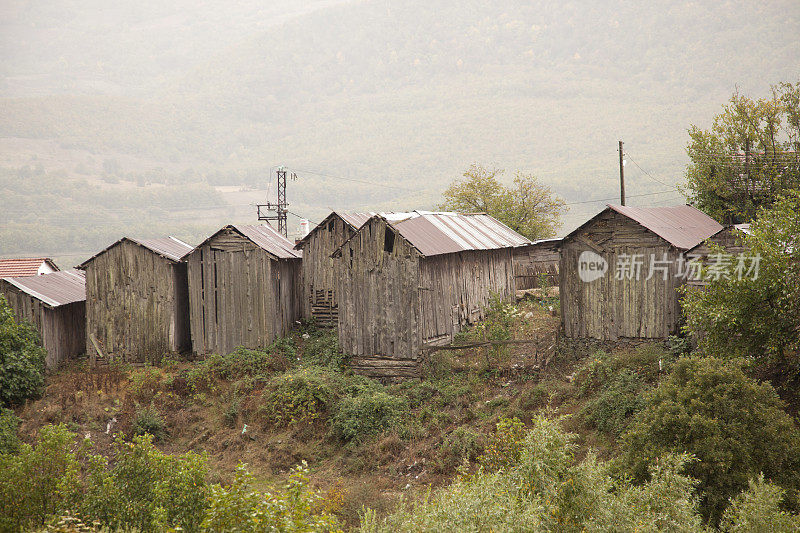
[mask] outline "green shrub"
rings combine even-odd
[[[755,480],[749,480],[749,489],[733,499],[723,515],[719,530],[729,533],[773,532],[781,532],[800,531],[800,517],[779,508],[786,492],[778,486],[765,482],[763,474]]]
[[[153,446],[151,434],[135,437],[130,443],[119,438],[114,442],[115,460],[113,468],[97,472],[93,475],[86,495],[81,505],[82,515],[99,521],[113,530],[161,531],[178,527],[190,532],[199,531],[207,504],[207,459],[191,452],[181,455],[166,455]]]
[[[4,408],[0,409],[0,454],[16,453],[19,448],[19,440],[17,434],[18,428],[21,422],[12,410]]]
[[[399,424],[405,419],[408,408],[408,402],[403,398],[391,395],[385,392],[370,392],[358,396],[343,398],[333,419],[332,427],[334,434],[344,441],[360,441],[370,436],[381,433]]]
[[[264,493],[255,492],[252,488],[252,476],[242,464],[237,467],[234,479],[230,486],[215,485],[210,488],[209,503],[202,525],[202,531],[275,532],[295,533],[339,531],[336,518],[324,510],[323,499],[319,493],[310,488],[307,467],[304,462],[292,471],[284,488]]]
[[[526,432],[524,424],[518,418],[502,418],[497,422],[495,431],[489,437],[483,452],[477,460],[487,472],[492,472],[507,468],[517,463],[521,453]]]
[[[574,376],[574,381],[582,395],[598,391],[614,379],[617,374],[624,370],[628,371],[638,376],[643,383],[655,383],[663,375],[668,373],[676,357],[663,346],[653,343],[646,343],[631,349],[618,350],[611,353],[598,351],[577,369]]]
[[[800,486],[800,433],[789,415],[782,410],[783,405],[773,388],[768,383],[760,384],[744,375],[738,364],[714,358],[687,357],[679,360],[670,375],[647,396],[645,408],[637,414],[627,433],[623,435],[623,451],[622,462],[634,479],[641,481],[648,477],[648,466],[658,457],[668,453],[691,453],[699,459],[687,466],[687,473],[700,481],[698,489],[702,492],[701,509],[705,517],[716,524],[730,499],[748,486],[748,480],[762,473],[792,493]]]
[[[643,393],[646,387],[638,375],[626,369],[617,374],[611,381],[603,386],[598,397],[587,403],[582,412],[586,419],[598,429],[613,436],[618,436],[626,429],[632,416],[644,407],[645,403]]]
[[[41,346],[38,332],[32,324],[26,321],[18,324],[15,319],[14,314],[4,297],[0,295],[0,407],[18,404],[29,398],[38,396],[41,392],[44,382],[45,360],[46,352]]]
[[[309,338],[304,341],[303,346],[303,358],[304,362],[320,365],[342,370],[347,368],[348,356],[341,351],[338,340],[338,335],[334,329],[312,329],[309,334]]]
[[[128,378],[130,383],[129,390],[133,398],[140,402],[149,402],[162,391],[162,381],[164,377],[163,373],[159,368],[145,364],[144,368],[133,370]]]
[[[270,379],[262,396],[261,411],[269,422],[279,425],[286,426],[304,423],[310,423],[327,416],[332,409],[335,398],[335,388],[332,384],[332,379],[329,373],[322,369],[314,367],[308,367],[275,376]]]
[[[445,437],[438,453],[438,469],[443,472],[447,472],[453,470],[465,461],[475,461],[484,448],[481,443],[482,439],[480,434],[466,427],[458,427],[451,433]]]
[[[529,414],[546,405],[550,394],[546,383],[538,383],[529,389],[523,391],[518,397],[517,402],[520,410],[525,413]]]
[[[65,425],[42,427],[35,446],[22,444],[17,455],[0,454],[0,531],[18,531],[36,529],[43,526],[49,518],[70,508],[78,502],[81,484],[79,475],[80,467],[75,447],[75,434],[68,431]]]
[[[138,436],[147,434],[151,435],[156,442],[163,439],[167,434],[165,421],[152,403],[147,407],[143,408],[138,405],[134,416],[133,427],[134,435]]]
[[[202,363],[207,372],[214,377],[227,380],[233,380],[247,376],[265,376],[276,372],[283,371],[290,367],[292,362],[296,357],[296,349],[290,339],[281,338],[276,340],[266,351],[254,350],[238,347],[233,352],[224,355],[212,354]]]

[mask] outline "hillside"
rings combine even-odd
[[[291,211],[319,221],[329,209],[399,209],[436,207],[442,190],[473,161],[532,172],[570,203],[617,197],[616,140],[623,139],[634,165],[627,166],[628,194],[639,206],[682,202],[682,196],[656,180],[672,185],[682,180],[689,124],[706,125],[736,88],[755,96],[766,94],[770,84],[798,77],[800,9],[789,0],[757,6],[747,2],[672,2],[649,6],[620,3],[441,3],[375,1],[279,3],[264,8],[250,1],[227,9],[210,2],[169,7],[147,2],[136,13],[124,6],[106,11],[57,3],[50,10],[34,11],[14,2],[3,9],[14,16],[4,17],[3,85],[0,102],[0,166],[12,169],[37,165],[49,142],[59,154],[43,165],[47,175],[69,179],[67,187],[80,191],[84,182],[74,178],[80,161],[90,181],[118,174],[147,188],[158,178],[183,189],[187,182],[261,188],[241,204],[265,199],[270,166],[282,163],[298,171],[299,180],[290,186]],[[42,236],[22,242],[18,233],[0,238],[0,254],[89,252],[108,243],[97,237],[70,232],[71,249],[42,247]],[[27,210],[16,216],[24,231],[49,234],[61,221]],[[90,221],[95,228],[112,227],[120,211],[114,203],[86,204],[75,194],[81,207],[102,207]],[[180,218],[198,221],[191,235],[207,234],[226,217],[198,209]],[[572,204],[562,232],[574,227],[603,204],[593,202]],[[152,213],[146,224],[149,233],[174,232],[175,216]],[[252,221],[251,209],[239,205],[233,218]],[[37,205],[49,205],[47,197],[30,198]],[[223,196],[213,202],[233,203],[235,198]],[[178,200],[171,209],[190,207]],[[1,207],[12,206],[4,194]]]

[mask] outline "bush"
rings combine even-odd
[[[800,531],[800,517],[791,514],[778,508],[786,492],[779,487],[766,482],[762,474],[755,480],[749,480],[749,489],[733,499],[723,515],[720,527],[722,531],[729,533],[772,532],[779,532]]]
[[[496,425],[495,431],[488,439],[485,448],[478,461],[486,471],[492,472],[507,468],[517,463],[521,453],[526,432],[524,424],[518,418],[502,418]]]
[[[227,487],[216,485],[210,488],[209,505],[202,523],[202,531],[222,531],[255,532],[279,531],[288,533],[338,531],[337,519],[324,510],[325,505],[320,494],[309,487],[308,470],[305,462],[292,471],[287,484],[281,489],[265,493],[260,493],[252,490],[252,476],[242,464],[237,467],[234,481]]]
[[[599,350],[577,369],[573,380],[583,396],[600,390],[615,378],[622,371],[626,370],[636,375],[644,383],[655,383],[661,376],[669,371],[676,357],[664,347],[658,344],[646,343],[631,349],[620,350],[610,353]]]
[[[481,442],[483,437],[478,433],[468,428],[462,427],[458,427],[445,438],[438,452],[439,460],[437,465],[439,470],[443,472],[447,472],[453,470],[465,461],[475,461],[483,449]]]
[[[16,416],[12,410],[3,408],[0,411],[0,454],[5,454],[16,453],[19,449],[19,440],[17,435],[17,431],[21,421]]]
[[[0,531],[18,531],[35,529],[43,526],[50,517],[65,511],[79,501],[80,485],[78,456],[75,450],[75,435],[67,430],[66,425],[48,426],[41,429],[35,446],[22,444],[17,455],[0,455]]]
[[[646,407],[639,412],[629,430],[623,437],[623,463],[634,479],[641,481],[648,478],[648,467],[658,457],[668,453],[692,453],[699,459],[687,467],[688,474],[699,480],[699,489],[702,493],[701,508],[704,516],[716,524],[730,499],[748,486],[748,480],[762,473],[788,490],[795,491],[800,485],[800,435],[791,418],[782,409],[782,403],[770,384],[760,384],[745,376],[738,364],[713,358],[687,357],[678,361],[669,377],[660,383],[646,399]]]
[[[38,332],[32,324],[26,321],[18,324],[15,320],[13,312],[3,296],[0,296],[0,407],[16,405],[29,398],[39,396],[44,383],[45,360],[46,352],[41,346]]]
[[[309,338],[304,341],[303,348],[303,360],[306,362],[341,370],[347,369],[348,356],[341,351],[338,340],[338,335],[334,329],[312,329],[309,334]]]
[[[328,414],[333,407],[335,396],[335,388],[331,385],[332,378],[327,372],[318,368],[311,367],[297,370],[273,377],[267,384],[267,388],[262,396],[263,402],[260,408],[267,420],[275,424],[285,426],[313,422]]]
[[[165,421],[152,403],[148,407],[142,408],[137,406],[133,424],[133,429],[134,435],[139,436],[147,434],[152,435],[154,441],[158,441],[164,438],[167,434]]]
[[[401,423],[405,418],[408,408],[408,402],[403,398],[394,396],[382,391],[370,392],[357,396],[345,398],[341,403],[333,419],[332,430],[342,441],[360,441],[370,436],[381,433]]]
[[[239,347],[227,355],[211,354],[201,365],[209,375],[220,379],[233,380],[248,376],[266,376],[275,372],[284,371],[290,367],[292,362],[296,357],[296,349],[291,340],[282,338],[277,340],[266,350],[253,350]]]
[[[620,435],[627,427],[632,416],[644,407],[643,393],[646,387],[638,375],[626,369],[617,374],[611,381],[603,386],[598,397],[587,403],[582,412],[588,421],[601,431],[616,437]]]

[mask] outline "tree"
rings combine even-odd
[[[740,276],[736,269],[739,261],[733,260],[722,270],[719,278],[710,282],[704,291],[685,290],[682,302],[686,318],[685,331],[699,340],[699,348],[706,354],[724,358],[742,357],[772,370],[774,374],[787,378],[796,377],[800,347],[800,218],[800,191],[794,191],[778,198],[769,209],[763,208],[744,239],[750,257],[758,257],[758,272]]]
[[[683,358],[676,362],[672,372],[647,397],[647,406],[637,414],[631,427],[622,437],[623,447],[621,463],[637,482],[649,479],[648,470],[658,458],[671,453],[691,453],[698,459],[686,466],[686,473],[699,481],[698,489],[701,493],[701,510],[705,518],[715,523],[720,519],[729,499],[748,487],[748,482],[762,474],[795,495],[800,485],[800,434],[791,417],[782,410],[783,404],[770,384],[757,382],[744,374],[738,363],[715,358],[694,356]]]
[[[690,201],[714,218],[728,222],[748,222],[755,216],[759,207],[769,206],[784,190],[800,186],[800,81],[795,84],[783,83],[772,87],[771,97],[755,100],[736,92],[715,118],[710,130],[702,130],[694,125],[689,129],[690,141],[688,148],[690,160],[686,175]]]
[[[483,212],[489,214],[519,233],[533,240],[552,237],[561,224],[561,217],[566,209],[563,199],[552,193],[549,187],[539,184],[534,176],[516,172],[512,187],[507,187],[500,182],[498,178],[505,171],[497,169],[488,169],[474,162],[463,175],[463,179],[454,181],[443,194],[445,199],[439,208],[461,212]]]
[[[40,340],[38,332],[33,325],[26,321],[19,323],[15,320],[14,314],[4,297],[0,296],[0,407],[18,404],[28,398],[39,394],[44,382],[44,375],[45,351],[40,345]]]

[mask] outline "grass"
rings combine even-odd
[[[401,497],[425,493],[428,486],[439,486],[452,480],[464,463],[474,467],[499,419],[515,417],[526,424],[543,408],[559,414],[572,414],[567,428],[580,434],[582,448],[597,447],[601,456],[612,454],[619,425],[626,421],[631,409],[614,410],[616,394],[628,398],[631,383],[649,386],[660,375],[657,364],[670,365],[669,353],[659,348],[580,354],[564,347],[546,368],[535,367],[530,345],[513,346],[500,358],[491,359],[489,368],[482,350],[439,351],[425,362],[422,379],[386,385],[349,373],[334,332],[309,325],[261,350],[240,349],[199,362],[165,361],[161,366],[86,368],[76,364],[50,377],[45,397],[19,410],[21,439],[29,443],[39,427],[49,422],[71,422],[80,433],[90,433],[99,451],[111,454],[112,436],[119,431],[129,435],[145,431],[159,434],[158,446],[170,454],[190,450],[208,453],[212,480],[226,482],[239,461],[248,463],[259,489],[283,480],[289,470],[304,459],[310,464],[312,484],[326,492],[348,527],[356,524],[363,505],[385,514]],[[523,302],[509,326],[516,338],[551,335],[559,322],[535,302]],[[636,377],[609,388],[609,377],[624,371]],[[118,420],[106,435],[109,420]]]

